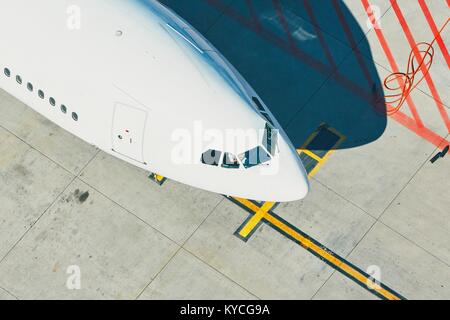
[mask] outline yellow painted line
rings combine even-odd
[[[382,296],[390,300],[399,300],[401,298],[375,283],[368,277],[341,259],[315,243],[268,212],[277,204],[273,202],[265,202],[261,207],[249,200],[241,198],[232,198],[234,199],[255,213],[239,232],[239,235],[244,238],[247,238],[251,232],[255,229],[262,220],[265,220],[299,243],[303,247],[313,252],[321,258],[361,283],[365,284]],[[340,139],[331,150],[327,152],[323,158],[319,157],[311,151],[306,149],[297,149],[299,154],[303,152],[319,162],[310,173],[309,176],[314,175],[319,169],[329,158],[334,153],[334,148],[345,140],[345,137],[332,128],[328,127],[326,128],[336,134]],[[160,182],[166,178],[157,174],[153,174],[153,178],[158,182]],[[318,132],[309,137],[304,146],[308,145],[318,133]]]
[[[160,175],[155,173],[150,173],[149,178],[155,182],[159,185],[161,186],[165,181],[166,179],[166,177]]]
[[[254,212],[257,212],[259,209],[259,207],[255,204],[252,202],[246,199],[240,198],[233,198]]]
[[[304,153],[306,154],[320,163],[322,160],[322,158],[321,158],[311,151],[306,149],[298,149],[297,151],[300,155],[300,153]]]
[[[317,161],[318,162],[308,175],[309,178],[313,177],[317,172],[323,165],[328,159],[327,155],[323,158],[321,158],[309,150],[303,149],[297,149],[298,154],[304,153],[306,154]],[[329,153],[331,152],[326,153],[328,154]]]
[[[385,289],[375,283],[368,277],[338,257],[335,256],[326,250],[298,232],[281,221],[268,212],[271,207],[268,210],[269,205],[275,205],[272,203],[266,203],[261,207],[246,199],[238,198],[232,198],[234,199],[254,212],[259,217],[253,222],[249,221],[239,234],[244,237],[246,237],[262,218],[292,238],[299,242],[300,245],[305,248],[312,251],[330,264],[333,265],[360,282],[369,285],[370,283],[372,289],[387,299],[392,300],[400,300],[399,297]],[[248,228],[243,233],[242,231],[248,226]]]
[[[400,300],[400,298],[378,285],[377,285],[368,277],[336,257],[317,245],[307,238],[303,236],[282,222],[271,215],[267,213],[264,218],[269,222],[296,240],[304,247],[311,250],[330,263],[341,269],[345,272],[353,277],[362,283],[367,283],[371,282],[373,284],[372,288],[381,295],[388,299],[393,300]]]
[[[265,202],[263,206],[257,209],[256,212],[243,228],[241,230],[239,233],[240,237],[246,238],[254,229],[258,224],[265,216],[268,212],[275,204],[274,202]]]
[[[340,138],[332,148],[322,157],[320,157],[310,150],[306,149],[306,146],[318,135],[320,131],[316,130],[306,141],[300,149],[297,149],[298,154],[304,153],[306,154],[318,162],[308,175],[310,178],[314,176],[330,157],[334,152],[336,147],[342,143],[346,138],[346,137],[333,128],[327,126],[326,129],[330,131]],[[324,124],[321,124],[320,128]]]

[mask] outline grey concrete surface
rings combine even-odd
[[[411,181],[405,189],[396,199],[385,212],[381,219],[382,222],[414,242],[448,265],[450,265],[450,242],[448,238],[450,227],[450,198],[449,194],[450,186],[450,161],[441,161],[433,164],[427,162],[424,166]]]
[[[192,299],[204,300],[213,299],[255,299],[255,297],[246,290],[228,278],[183,249],[181,249],[166,268],[162,270],[156,278],[142,294],[138,299],[183,299],[181,300]]]
[[[0,289],[0,300],[16,300],[17,298],[12,295],[5,290],[1,288]]]
[[[162,187],[147,179],[148,174],[102,152],[53,124],[0,89],[0,299],[269,299],[378,299],[374,295],[267,224],[261,224],[247,242],[233,235],[248,217],[246,211],[222,196],[203,191],[168,180]],[[379,137],[362,137],[358,144],[336,150],[311,180],[311,193],[302,201],[280,204],[274,210],[279,216],[362,270],[375,267],[379,269],[382,282],[409,299],[450,299],[450,228],[449,203],[450,157],[446,157],[433,164],[428,160],[438,152],[436,146],[389,117]],[[339,116],[329,118],[330,125],[349,135],[372,125],[373,118],[344,112],[360,99],[356,93],[346,89],[331,76],[335,70],[358,83],[364,81],[362,73],[348,73],[349,69],[359,65],[358,56],[353,53],[345,33],[335,25],[336,19],[331,11],[320,11],[316,17],[325,40],[337,50],[331,54],[338,64],[336,70],[328,69],[322,72],[298,64],[295,58],[253,31],[245,29],[214,6],[204,6],[203,0],[197,0],[195,4],[173,1],[184,14],[203,8],[203,15],[193,14],[196,26],[207,31],[228,54],[236,53],[238,43],[244,45],[252,39],[250,56],[259,52],[260,46],[266,45],[267,50],[259,58],[262,65],[278,55],[286,59],[277,81],[266,87],[276,90],[271,100],[283,99],[283,85],[296,94],[277,113],[277,117],[292,130],[300,119],[323,116],[323,110],[332,110]],[[367,28],[367,15],[359,1],[344,0],[361,31],[358,48],[367,64],[373,64],[381,81],[392,71],[374,31]],[[410,48],[388,1],[370,0],[380,8],[382,29],[400,69],[405,70]],[[425,126],[440,136],[450,138],[426,83],[422,83],[411,95]],[[398,1],[418,41],[430,40],[431,33],[421,11],[408,0]],[[441,52],[437,47],[434,67],[429,71],[445,105],[449,106],[449,73]],[[299,44],[310,53],[321,47],[310,15],[294,12],[289,23],[313,36]],[[260,13],[266,26],[281,36],[283,31],[273,13],[263,8]],[[438,26],[444,23],[447,15],[440,1],[427,1]],[[78,267],[81,275],[80,289],[71,289],[70,278]],[[330,100],[330,92],[342,93],[339,105]],[[237,0],[226,0],[223,4],[243,9]],[[237,42],[221,36],[222,32],[233,34],[237,34]],[[406,104],[401,110],[405,115],[412,116]],[[317,59],[326,60],[324,53],[318,52]],[[345,132],[350,123],[354,131]],[[318,112],[317,106],[327,107]]]
[[[394,122],[389,122],[385,132],[377,141],[363,147],[346,150],[340,150],[334,154],[330,162],[319,171],[315,178],[350,201],[354,203],[377,219],[390,203],[420,168],[435,149],[433,145],[416,137],[400,125]],[[342,179],[343,175],[347,178]]]
[[[5,258],[0,265],[0,274],[9,276],[0,278],[0,286],[7,288],[21,299],[43,298],[47,299],[58,298],[86,298],[131,299],[136,297],[169,260],[178,248],[176,244],[154,229],[150,227],[83,183],[75,180],[58,199],[50,209]],[[66,285],[68,267],[74,265],[81,267],[81,290],[69,290]],[[88,198],[81,197],[85,192],[89,192]]]
[[[234,236],[230,236],[242,224],[245,213],[233,203],[228,201],[222,203],[205,222],[186,244],[185,248],[222,273],[233,279],[240,285],[259,298],[264,299],[306,299],[312,296],[331,273],[332,269],[304,250],[299,250],[298,246],[266,225],[261,226],[247,243]]]
[[[30,229],[45,210],[52,204],[72,178],[71,174],[3,129],[0,127],[0,192],[1,196],[0,237],[0,260],[21,237]]]
[[[192,234],[199,225],[224,198],[219,195],[206,192],[171,181],[169,181],[161,187],[151,181],[148,177],[148,173],[133,166],[125,164],[120,160],[101,152],[83,171],[80,176],[82,180],[98,189],[112,200],[116,202],[140,218],[156,228],[173,240],[181,244]]]
[[[360,286],[355,285],[354,282],[340,273],[335,271],[328,281],[324,285],[316,294],[313,298],[315,300],[374,300],[379,299],[374,295],[368,291]]]
[[[416,245],[410,240],[401,236],[395,231],[378,222],[373,228],[355,249],[349,257],[352,262],[364,269],[372,265],[378,266],[381,271],[381,280],[386,284],[398,290],[401,294],[410,299],[448,299],[450,296],[450,270],[449,266],[428,253],[424,250]]]
[[[308,197],[302,201],[280,204],[276,211],[285,220],[298,227],[312,237],[324,245],[330,248],[334,248],[335,252],[342,256],[348,255],[358,242],[359,242],[376,220],[362,210],[317,181],[314,178],[311,182],[311,188],[315,191]],[[330,205],[334,207],[330,211]]]
[[[63,130],[22,103],[10,96],[2,92],[0,96],[0,100],[2,104],[2,115],[0,118],[0,125],[30,145],[35,149],[42,153],[67,170],[75,174],[89,161],[96,152],[94,147],[84,142]]]

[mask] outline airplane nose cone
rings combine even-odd
[[[276,179],[278,185],[276,190],[274,190],[274,197],[276,202],[287,202],[299,200],[305,198],[309,191],[310,186],[307,174],[298,154],[285,137],[281,134],[279,141],[279,151],[278,165]]]
[[[270,191],[267,190],[265,201],[280,202],[287,202],[300,200],[306,197],[309,191],[309,185],[308,176],[299,157],[297,152],[286,138],[282,136],[280,136],[278,145],[279,149],[278,155],[267,169],[267,171],[262,171],[270,185]]]

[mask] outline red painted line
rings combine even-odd
[[[358,46],[352,34],[351,29],[346,20],[338,1],[334,0],[332,2],[340,22],[342,26],[348,40],[359,65],[367,81],[369,86],[372,87],[375,83],[368,69],[365,59],[357,47]],[[415,115],[416,122],[423,126],[422,122],[417,112],[413,112],[414,117]],[[375,25],[378,23],[374,19],[373,24]],[[375,97],[376,101],[380,99],[380,97]],[[385,108],[389,107],[384,102]],[[377,109],[378,107],[378,103],[375,103]]]
[[[448,66],[450,69],[450,56],[448,52],[447,48],[444,42],[432,16],[426,3],[425,0],[419,0],[419,4],[423,12],[432,31],[436,41],[438,44],[440,48]]]
[[[243,25],[279,47],[289,53],[293,54],[293,56],[317,71],[327,76],[330,74],[330,68],[301,50],[292,51],[291,46],[282,39],[268,31],[263,29],[259,29],[250,21],[234,10],[230,7],[225,5],[219,0],[204,0],[208,3],[237,21]],[[443,148],[437,141],[438,140],[447,142],[445,138],[441,137],[427,128],[418,126],[416,122],[403,113],[399,112],[392,118],[434,145]],[[365,90],[356,83],[342,75],[334,73],[331,77],[334,80],[344,88],[365,100],[369,103],[373,103],[373,95]]]
[[[353,36],[350,28],[347,22],[340,6],[337,0],[333,0],[332,2],[340,22],[342,26],[348,40],[353,50],[359,64],[370,87],[374,84],[374,83],[363,57],[359,50],[357,48],[357,44]]]
[[[295,50],[295,52],[292,52],[290,45],[286,44],[285,40],[270,32],[264,29],[258,30],[252,22],[249,22],[246,18],[239,14],[229,7],[224,5],[220,0],[204,0],[211,5],[216,7],[220,10],[228,15],[244,26],[252,30],[269,41],[280,47],[282,49],[292,54],[317,71],[327,76],[328,76],[331,71],[329,67],[313,57],[304,52],[300,50]],[[358,88],[360,90],[362,89]]]
[[[274,7],[277,14],[279,20],[286,35],[288,39],[291,50],[295,52],[298,48],[297,49],[296,43],[293,37],[289,28],[289,25],[283,13],[283,9],[280,0],[272,0],[272,3]]]
[[[445,139],[427,128],[411,121],[411,119],[402,113],[398,112],[390,116],[394,119],[420,136],[429,141],[436,146],[443,149],[442,142],[447,142]],[[386,40],[380,28],[375,28],[374,30],[390,64],[393,71],[396,72],[399,70],[392,53]],[[368,0],[361,0],[362,3],[366,12],[369,12],[370,5]],[[413,102],[410,96],[408,96],[407,100],[408,106]]]
[[[326,57],[330,64],[334,69],[336,69],[336,65],[334,61],[333,57],[330,51],[323,35],[323,33],[315,16],[309,0],[303,0],[303,3],[308,15],[309,16],[314,27],[316,33],[319,39],[319,41],[325,53]]]
[[[249,9],[253,22],[256,28],[260,30],[262,29],[262,26],[258,18],[258,16],[256,13],[256,11],[253,4],[253,0],[246,0],[247,5]]]
[[[399,69],[395,59],[383,33],[381,28],[375,26],[374,30],[376,34],[382,48],[385,54],[393,72],[399,73]],[[417,108],[415,104],[409,95],[407,96],[406,101],[413,116],[416,122],[419,127],[425,127],[418,113]],[[370,4],[368,0],[361,0],[365,10],[370,19]],[[397,78],[400,87],[404,87],[404,83],[401,78]]]
[[[428,141],[437,147],[442,151],[450,142],[443,137],[437,134],[431,130],[425,127],[419,127],[415,121],[403,113],[402,112],[398,112],[391,115],[390,117],[409,129],[415,133],[419,136]]]
[[[371,103],[373,102],[373,95],[357,84],[339,73],[333,73],[331,68],[298,48],[294,51],[292,51],[292,47],[283,39],[265,29],[258,30],[253,23],[231,8],[225,5],[218,0],[204,0],[213,6],[214,6],[244,26],[252,30],[268,41],[273,43],[283,50],[289,53],[313,69],[327,77],[332,73],[331,78],[337,82],[342,86],[363,99]]]
[[[447,128],[448,132],[450,132],[450,120],[446,111],[446,107],[444,106],[432,79],[429,73],[429,71],[425,64],[421,64],[420,66],[423,74],[440,113],[443,120]],[[417,61],[421,61],[422,57],[417,47],[416,43],[407,23],[396,0],[390,0],[393,9],[398,19],[413,52]]]

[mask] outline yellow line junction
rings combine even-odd
[[[168,179],[164,177],[155,173],[150,173],[149,178],[159,185],[160,185],[160,186],[164,184],[164,182]]]
[[[275,214],[274,210],[278,204],[273,202],[258,202],[246,199],[224,196],[228,199],[249,213],[248,217],[234,234],[243,241],[247,242],[262,223],[266,224],[317,257],[342,274],[373,294],[384,300],[404,300],[404,297],[392,289],[376,280],[370,275],[349,262],[299,229]],[[323,123],[306,141],[302,147],[297,150],[304,164],[310,178],[315,175],[330,157],[334,151],[345,139],[339,132]],[[310,149],[315,145],[315,140],[320,140],[323,142],[323,138],[328,139],[328,149],[319,151]],[[149,178],[161,186],[167,178],[152,173]]]
[[[403,300],[405,298],[385,285],[378,282],[365,272],[350,263],[335,253],[277,215],[273,211],[276,203],[267,202],[260,205],[256,202],[245,199],[226,197],[245,210],[250,213],[250,218],[246,220],[242,226],[234,234],[246,242],[261,223],[265,223],[322,260],[332,267],[374,294],[383,299],[390,300]]]

